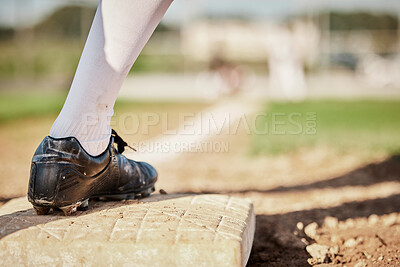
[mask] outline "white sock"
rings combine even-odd
[[[87,40],[66,101],[50,132],[51,137],[59,138],[72,136],[77,138],[87,152],[94,156],[101,154],[107,147],[111,135],[110,120],[113,113],[114,104],[121,86],[126,76],[139,54],[159,23],[172,1],[168,0],[100,0]]]

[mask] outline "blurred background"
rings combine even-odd
[[[137,76],[156,75],[168,86],[174,87],[176,91],[162,96],[172,98],[214,98],[225,93],[232,93],[241,90],[264,95],[268,97],[291,99],[307,97],[334,96],[397,95],[399,63],[399,5],[398,1],[327,1],[286,0],[280,2],[253,0],[247,3],[240,1],[234,3],[224,0],[219,2],[190,0],[174,2],[131,71]],[[38,90],[67,91],[73,76],[97,6],[97,1],[1,0],[0,5],[0,39],[1,43],[0,74],[2,91],[13,90]],[[209,73],[218,73],[222,76],[235,76],[230,80],[222,77],[223,82],[211,78]],[[149,83],[150,90],[160,90],[158,84]],[[290,73],[290,79],[281,77],[285,72]],[[147,96],[139,90],[140,98]]]
[[[289,265],[306,262],[308,257],[301,244],[307,245],[313,238],[299,234],[298,221],[323,223],[326,216],[332,216],[344,223],[350,219],[393,214],[399,223],[400,177],[399,156],[400,144],[400,0],[318,0],[249,0],[245,1],[175,0],[131,70],[124,84],[115,108],[114,126],[127,141],[134,144],[164,142],[163,131],[174,129],[180,132],[182,114],[192,114],[196,124],[196,114],[213,114],[217,121],[230,116],[234,119],[244,118],[233,131],[212,133],[187,142],[208,142],[209,148],[166,156],[159,154],[160,188],[173,192],[206,192],[225,193],[250,197],[255,203],[258,227],[250,263],[254,265],[277,261]],[[93,18],[98,1],[58,0],[0,0],[0,159],[0,202],[26,193],[31,156],[39,143],[48,132],[64,101],[70,85]],[[378,251],[379,244],[373,241],[362,248],[373,256],[362,260],[371,261],[380,255],[390,258],[390,246],[384,251]],[[340,256],[332,257],[331,262],[349,260],[355,252],[344,246]],[[133,117],[146,120],[139,131],[135,130]],[[337,233],[344,241],[353,232],[347,228],[347,233]],[[289,258],[281,254],[282,246],[293,253]],[[383,228],[380,234],[393,233],[393,228]],[[364,240],[373,232],[365,227]],[[155,115],[158,119],[149,123],[149,114]],[[226,149],[216,151],[215,143]],[[151,162],[154,153],[147,151]],[[282,225],[276,229],[277,219]]]

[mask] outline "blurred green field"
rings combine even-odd
[[[328,146],[333,148],[339,152],[345,153],[350,152],[395,154],[400,152],[400,100],[386,101],[375,101],[371,100],[359,101],[324,101],[308,101],[300,103],[265,103],[265,109],[256,120],[256,128],[251,137],[251,148],[247,148],[254,154],[278,155],[293,152],[305,147]],[[35,120],[54,119],[60,111],[66,96],[65,92],[44,92],[40,93],[34,92],[15,93],[3,92],[0,96],[0,125],[12,124],[27,119]],[[121,115],[132,114],[156,113],[165,112],[169,110],[173,112],[186,111],[201,111],[206,105],[198,103],[142,102],[127,100],[118,100],[115,109],[114,126],[119,128]],[[128,120],[124,126],[129,128],[133,122]],[[177,122],[178,115],[175,113],[174,127]]]
[[[2,124],[20,119],[44,116],[52,115],[56,115],[60,111],[63,104],[65,100],[66,94],[61,92],[40,92],[42,93],[34,92],[0,92],[0,123]]]
[[[329,146],[340,152],[359,152],[369,155],[380,153],[395,154],[400,152],[400,101],[375,101],[371,100],[359,101],[308,101],[301,103],[266,103],[265,111],[268,116],[261,116],[257,121],[256,131],[253,135],[252,142],[252,153],[257,154],[264,154],[277,155],[295,151],[303,147]]]
[[[8,92],[0,92],[0,125],[29,118],[35,118],[40,119],[44,117],[55,117],[60,111],[67,95],[65,92],[17,92]],[[207,106],[206,104],[189,102],[187,103],[177,103],[169,101],[155,102],[125,100],[117,100],[114,110],[116,116],[125,113],[131,113],[136,112],[140,113],[145,112],[154,112],[156,113],[161,111],[165,112],[169,109],[172,111],[176,109],[182,108],[184,109],[192,106],[194,110]]]

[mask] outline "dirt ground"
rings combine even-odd
[[[243,135],[214,137],[210,142],[229,142],[229,151],[225,153],[186,153],[178,160],[172,164],[159,165],[160,179],[159,186],[168,192],[203,193],[224,193],[249,198],[253,201],[256,213],[256,231],[253,247],[248,266],[305,266],[323,264],[327,266],[337,265],[354,266],[400,266],[400,156],[388,157],[384,155],[369,159],[361,157],[356,153],[340,154],[326,147],[307,149],[288,155],[276,157],[252,157],[246,154],[247,140]]]
[[[244,133],[230,136],[218,136],[206,142],[214,144],[228,144],[228,152],[209,152],[185,153],[175,161],[157,165],[160,176],[157,188],[163,189],[169,193],[222,193],[249,198],[253,201],[256,214],[256,231],[253,247],[248,266],[306,266],[318,264],[356,266],[400,266],[400,156],[377,155],[372,158],[361,157],[358,153],[339,154],[329,147],[320,147],[305,149],[291,154],[274,157],[248,155],[249,139]],[[2,176],[2,184],[8,187],[0,191],[0,203],[4,203],[9,197],[25,195],[28,174],[16,182],[14,177]],[[11,170],[15,170],[25,174],[24,164],[28,158],[15,166],[7,166]],[[37,140],[42,133],[32,125],[28,125]],[[25,145],[32,151],[36,145],[30,143]],[[5,142],[6,149],[14,144]],[[14,139],[19,142],[18,132]]]

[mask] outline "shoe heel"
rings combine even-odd
[[[57,186],[61,170],[60,166],[50,163],[50,164],[35,162],[33,162],[31,168],[29,185],[28,196],[29,201],[34,205],[45,206],[53,206],[57,192]]]

